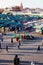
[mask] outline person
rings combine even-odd
[[[1,38],[2,43],[3,42],[3,38]]]
[[[19,44],[18,46],[18,50],[20,48]]]
[[[43,42],[42,45],[43,47]]]
[[[19,49],[21,44],[19,39],[19,43],[18,47]]]
[[[20,59],[19,61],[18,55],[15,55],[14,61],[14,65],[19,65],[20,63]]]
[[[0,50],[1,48],[1,42],[0,44]]]
[[[40,45],[39,45],[37,50],[40,51]]]
[[[8,46],[6,46],[6,50],[8,53]]]
[[[13,38],[11,38],[11,43],[13,43]]]
[[[16,39],[17,43],[19,40],[19,38],[17,36]]]
[[[35,65],[35,64],[32,60],[31,65]]]

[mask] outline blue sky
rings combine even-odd
[[[18,5],[16,6],[20,5],[21,1],[22,2],[25,9],[25,7],[34,8],[43,8],[43,0],[0,0],[0,8],[11,7],[11,6],[15,6]]]

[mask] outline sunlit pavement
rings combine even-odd
[[[15,39],[13,44],[12,42],[11,44],[11,39],[12,35],[9,36],[9,40],[7,37],[7,36],[4,35],[3,37],[4,39],[2,44],[0,45],[2,45],[2,49],[0,49],[0,65],[14,65],[13,62],[13,60],[16,54],[17,54],[20,59],[20,65],[31,65],[31,61],[34,61],[35,65],[43,65],[43,47],[42,43],[43,39],[43,36],[40,36],[36,35],[38,36],[34,35],[38,38],[34,40],[23,40],[21,41],[21,45],[19,49],[18,48],[18,41],[17,43]],[[41,47],[40,51],[37,51],[38,44],[39,46],[40,44],[40,49]],[[9,47],[8,52],[7,52],[5,48],[6,48],[6,45],[8,45],[8,49]],[[11,32],[11,34],[12,34],[12,33]],[[33,34],[33,33],[32,32],[32,34]]]

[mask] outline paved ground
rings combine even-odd
[[[43,36],[41,35],[42,36],[38,36],[34,35],[37,37],[35,40],[22,40],[21,43],[19,50],[18,47],[18,41],[17,43],[14,39],[14,43],[11,43],[11,42],[12,32],[10,36],[9,35],[5,36],[4,34],[3,38],[4,38],[2,45],[1,43],[2,47],[2,49],[0,49],[0,65],[14,65],[13,62],[13,60],[16,54],[17,54],[20,59],[20,65],[31,65],[31,61],[34,61],[35,65],[43,65],[43,45],[42,44],[43,40]],[[40,51],[37,51],[37,48],[39,44],[41,49]],[[9,49],[8,48],[8,53],[5,48],[6,46],[7,44]],[[8,36],[8,37],[7,38],[7,36]],[[1,41],[1,40],[0,39],[0,41]]]

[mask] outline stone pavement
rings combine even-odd
[[[23,40],[21,41],[21,45],[19,49],[18,48],[18,42],[11,43],[10,41],[12,40],[10,40],[4,39],[3,43],[0,45],[2,45],[2,49],[0,49],[0,65],[14,65],[13,62],[13,60],[16,54],[17,54],[20,59],[20,65],[31,65],[31,61],[34,61],[35,65],[43,65],[43,47],[41,42],[43,39],[42,38],[39,40]],[[39,44],[41,49],[40,51],[37,51],[37,48]],[[7,44],[8,46],[8,53],[5,48]],[[3,36],[3,38],[4,38],[4,37]],[[15,41],[15,40],[14,39],[14,41]]]
[[[30,65],[30,62],[33,61],[37,64],[35,65],[43,65],[43,46],[41,46],[41,50],[39,51],[37,51],[37,45],[34,45],[34,43],[33,44],[31,43],[29,44],[28,42],[26,45],[25,41],[23,44],[21,41],[21,45],[19,50],[17,46],[18,44],[19,43],[7,45],[9,46],[9,49],[7,53],[5,49],[0,49],[0,65],[13,65],[13,60],[16,53],[19,57],[21,62],[21,65]],[[39,44],[40,42],[36,43],[35,44]],[[11,45],[12,45],[12,46],[11,47]]]

